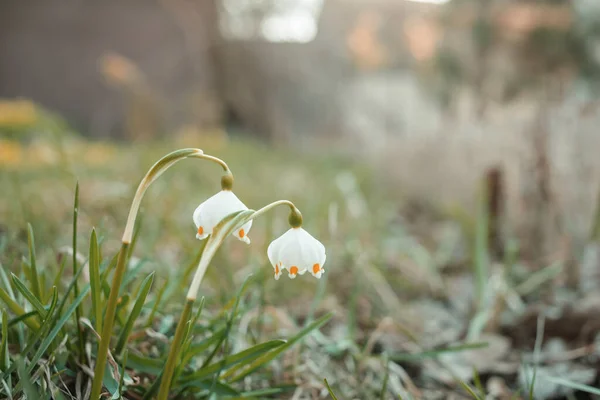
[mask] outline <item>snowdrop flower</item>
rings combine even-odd
[[[209,236],[212,232],[213,228],[224,218],[232,213],[248,209],[231,190],[231,182],[227,184],[226,175],[222,181],[223,190],[212,196],[197,207],[193,214],[193,220],[197,229],[196,239],[202,240]],[[239,229],[232,234],[245,243],[249,244],[250,240],[247,235],[251,228],[252,224],[252,220],[250,220]]]
[[[301,217],[298,213],[295,217],[293,212],[290,218],[290,223],[293,227],[270,244],[267,251],[269,260],[273,266],[275,272],[274,276],[277,281],[282,274],[283,269],[287,269],[289,278],[294,279],[298,274],[302,275],[308,271],[315,277],[320,279],[324,271],[323,267],[326,260],[326,254],[324,245],[301,227]]]

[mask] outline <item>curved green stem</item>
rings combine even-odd
[[[257,211],[254,212],[249,219],[253,220],[254,219],[275,207],[279,206],[280,205],[286,205],[290,207],[292,213],[300,213],[298,209],[296,207],[291,201],[287,200],[278,200],[263,207]]]
[[[177,162],[186,158],[199,158],[214,162],[220,165],[226,172],[230,172],[226,163],[218,158],[204,154],[201,149],[189,148],[174,151],[166,155],[153,165],[141,181],[137,189],[131,205],[122,240],[122,245],[120,250],[107,304],[100,341],[98,349],[90,399],[95,400],[99,399],[103,384],[103,379],[116,312],[120,288],[126,268],[127,252],[132,239],[134,226],[141,202],[147,189],[160,175]]]
[[[171,166],[182,159],[187,158],[198,158],[208,160],[217,163],[223,168],[225,172],[230,172],[229,168],[223,160],[209,155],[204,154],[202,150],[191,148],[189,149],[183,149],[175,151],[167,155],[154,164],[139,184],[132,202],[122,240],[124,242],[130,243],[133,235],[133,230],[141,202],[146,191],[151,184],[164,172]]]

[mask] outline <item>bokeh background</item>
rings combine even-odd
[[[416,398],[461,398],[461,389],[452,376],[472,381],[474,368],[480,373],[483,388],[501,399],[523,391],[537,333],[544,357],[538,371],[535,399],[581,394],[551,381],[556,376],[592,386],[599,383],[597,343],[600,271],[597,241],[600,237],[600,115],[598,89],[600,74],[600,2],[596,0],[142,0],[93,2],[32,0],[0,2],[0,234],[8,244],[1,262],[18,270],[28,221],[33,225],[41,253],[51,261],[70,243],[73,196],[76,182],[81,186],[80,230],[84,244],[91,226],[99,229],[107,252],[116,251],[134,189],[149,166],[163,154],[181,147],[198,147],[229,162],[236,178],[236,193],[252,209],[283,197],[295,201],[305,215],[305,224],[328,248],[327,279],[315,283],[311,277],[274,282],[264,251],[270,240],[287,229],[283,210],[252,227],[252,248],[231,242],[217,259],[204,286],[209,303],[223,303],[249,272],[261,275],[248,310],[248,321],[267,310],[273,321],[254,327],[254,334],[278,337],[280,328],[301,327],[304,321],[328,310],[336,311],[335,319],[299,353],[294,375],[275,378],[300,383],[293,398],[326,398],[321,379],[325,375],[341,398],[396,398],[400,392]],[[197,204],[220,188],[218,168],[189,161],[177,166],[156,183],[144,202],[137,255],[162,283],[177,275],[199,250],[190,216]],[[440,351],[462,343],[485,342],[486,347],[461,351]],[[177,292],[164,311],[178,310]]]

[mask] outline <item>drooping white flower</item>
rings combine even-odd
[[[303,275],[307,270],[315,277],[320,279],[324,271],[323,267],[326,260],[325,246],[301,227],[296,227],[290,229],[285,233],[270,244],[267,251],[269,260],[273,266],[275,273],[275,279],[278,280],[282,273],[283,269],[288,269],[288,275],[291,279],[295,278],[298,274]]]
[[[248,209],[231,190],[222,190],[205,201],[197,207],[193,214],[193,220],[197,229],[196,237],[201,240],[206,238],[211,234],[214,227],[224,218],[232,213]],[[251,228],[252,224],[252,220],[250,220],[235,232],[232,234],[245,243],[249,244],[250,240],[247,235]]]

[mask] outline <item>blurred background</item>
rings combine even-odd
[[[285,230],[285,212],[253,227],[251,250],[232,242],[210,275],[207,290],[218,301],[238,287],[245,273],[263,271],[257,298],[292,325],[324,310],[336,309],[336,318],[307,352],[319,366],[303,386],[312,398],[321,398],[323,370],[342,398],[371,398],[387,378],[390,395],[408,391],[415,398],[445,398],[458,390],[438,358],[401,356],[445,348],[459,341],[487,340],[485,349],[446,354],[454,375],[469,381],[474,368],[481,373],[485,389],[502,398],[522,390],[525,374],[520,364],[530,360],[542,316],[545,370],[538,373],[535,399],[574,395],[576,391],[551,383],[551,376],[561,376],[582,384],[597,385],[599,322],[600,240],[600,101],[600,2],[596,0],[144,0],[91,2],[32,0],[0,2],[0,232],[10,243],[2,259],[10,268],[17,268],[27,222],[33,223],[41,253],[52,259],[70,240],[70,216],[76,180],[81,185],[81,243],[93,225],[101,231],[108,249],[115,252],[134,189],[149,166],[161,155],[180,147],[198,147],[229,162],[236,178],[236,193],[252,209],[282,197],[298,202],[309,228],[328,247],[328,279],[319,284],[307,279],[274,282],[263,251],[270,240]],[[164,281],[197,252],[191,215],[196,205],[218,189],[218,169],[188,161],[169,172],[149,193],[143,211],[139,257],[148,259],[147,269],[161,269]]]

